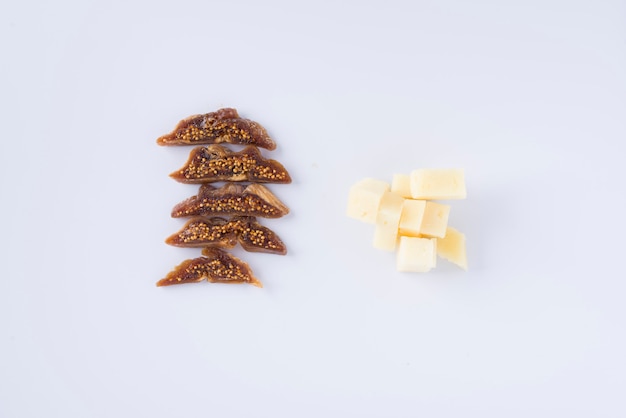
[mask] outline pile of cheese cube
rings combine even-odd
[[[395,174],[390,187],[388,182],[367,178],[353,185],[350,191],[347,212],[348,216],[361,221],[375,225],[373,244],[375,248],[390,251],[397,250],[397,270],[409,272],[427,272],[436,266],[437,255],[452,262],[467,271],[467,264],[464,234],[447,225],[451,206],[431,201],[436,200],[465,199],[466,193],[463,169],[416,169],[409,175]]]

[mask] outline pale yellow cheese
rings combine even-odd
[[[400,221],[403,205],[405,199],[398,195],[392,192],[385,192],[382,197],[379,206],[376,221],[377,224],[393,226],[397,229]]]
[[[401,236],[399,242],[396,261],[396,267],[398,271],[405,272],[427,272],[436,266],[436,240],[434,239]]]
[[[347,216],[364,222],[374,224],[376,220],[380,203],[384,194],[390,190],[389,183],[382,181],[368,178],[362,180],[351,187],[348,200],[347,211]]]
[[[428,201],[425,205],[424,213],[420,230],[420,234],[431,237],[437,237],[442,238],[445,236],[451,206]]]
[[[376,224],[374,234],[373,243],[373,247],[380,250],[389,251],[394,251],[396,247],[398,238],[398,228],[393,226],[389,225]]]
[[[411,172],[410,177],[411,198],[416,199],[425,199],[427,200],[466,199],[466,190],[464,177],[464,173],[462,169],[418,169]]]
[[[393,251],[396,246],[399,224],[401,216],[404,198],[392,192],[385,192],[382,198],[379,206],[373,244],[375,248],[389,251]]]
[[[430,201],[432,199],[458,199],[465,198],[466,194],[463,170],[448,169],[442,170],[421,169],[413,171],[410,175],[394,174],[392,183],[368,178],[362,180],[351,187],[348,201],[347,216],[375,225],[373,244],[375,248],[388,251],[396,251],[396,267],[399,272],[427,272],[436,267],[438,255],[467,271],[467,260],[464,235],[447,224],[451,206]]]
[[[437,254],[441,257],[455,264],[465,270],[467,270],[467,261],[466,252],[465,235],[452,227],[447,227],[445,238],[437,238]]]
[[[403,204],[399,227],[399,234],[406,236],[420,236],[421,232],[420,232],[425,211],[426,201],[420,200],[405,199]]]
[[[403,174],[394,174],[391,185],[391,191],[405,198],[411,198],[410,180],[410,176]]]

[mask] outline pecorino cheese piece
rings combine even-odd
[[[379,206],[373,243],[374,248],[390,251],[395,250],[398,233],[398,228],[401,216],[404,198],[392,192],[384,192]]]
[[[466,190],[464,177],[464,173],[462,169],[418,169],[411,172],[410,179],[411,197],[414,199],[436,200],[459,199],[466,199]]]
[[[396,267],[398,271],[405,272],[427,272],[436,266],[436,251],[437,243],[435,239],[401,236],[399,242],[396,261]]]
[[[410,175],[400,174],[394,174],[393,177],[391,187],[391,191],[405,198],[411,198],[410,179]]]
[[[399,234],[405,236],[414,236],[416,237],[421,235],[421,228],[424,216],[427,201],[421,200],[405,199],[403,204],[402,213],[399,225]]]
[[[379,207],[383,195],[390,190],[389,183],[382,181],[369,178],[366,178],[353,185],[350,190],[348,199],[347,212],[347,216],[364,222],[374,224],[376,220]]]
[[[450,210],[450,206],[428,201],[425,205],[424,213],[420,230],[420,234],[425,236],[442,238],[445,236]]]
[[[445,236],[442,238],[437,238],[437,254],[441,257],[453,263],[467,271],[467,259],[466,252],[465,235],[452,227],[448,227]]]

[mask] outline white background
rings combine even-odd
[[[0,161],[2,264],[0,287],[0,417],[556,417],[626,417],[625,273],[626,7],[623,1],[475,1],[293,2],[285,1],[71,2],[5,2],[0,8],[0,111],[2,126]],[[184,223],[169,216],[172,205],[196,192],[196,187],[173,182],[167,175],[184,164],[189,148],[158,148],[154,139],[172,129],[181,117],[235,106],[242,116],[262,122],[279,146],[264,155],[280,160],[292,174],[294,184],[269,187],[293,210],[289,217],[265,222],[289,245],[288,257],[234,252],[249,262],[266,287],[199,284],[157,289],[154,284],[179,262],[200,252],[166,246],[162,241]],[[452,202],[451,224],[467,234],[470,271],[466,273],[443,261],[430,275],[396,274],[393,255],[371,248],[372,227],[344,216],[348,187],[363,177],[385,178],[420,167],[462,167],[466,172],[468,200]]]

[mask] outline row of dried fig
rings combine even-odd
[[[201,247],[203,256],[185,261],[176,267],[164,278],[157,282],[157,286],[162,286],[203,281],[227,283],[247,283],[262,287],[247,263],[224,250],[234,248],[238,242],[247,251],[285,255],[288,250],[277,234],[257,221],[257,217],[280,218],[290,211],[268,188],[259,183],[291,183],[291,178],[285,168],[277,161],[264,158],[257,147],[273,150],[277,146],[263,127],[256,122],[240,117],[235,109],[226,108],[207,114],[192,116],[181,121],[171,133],[158,138],[158,145],[201,145],[193,149],[186,164],[169,176],[183,183],[201,184],[198,194],[179,203],[173,208],[171,216],[175,218],[191,217],[180,231],[166,239],[167,244],[182,247]],[[242,151],[235,152],[220,144],[247,145]],[[214,187],[213,182],[226,182],[222,187]],[[246,186],[235,182],[250,182]]]

